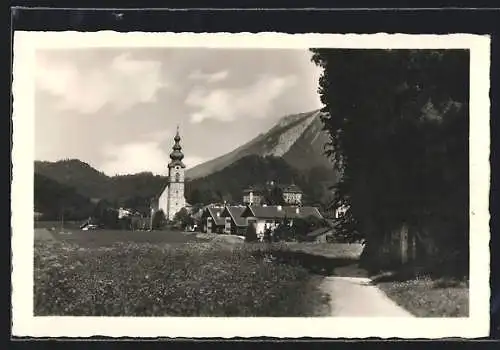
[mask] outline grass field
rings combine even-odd
[[[418,276],[401,276],[397,274],[381,275],[373,278],[375,284],[397,303],[418,317],[469,317],[469,285],[466,279],[459,280],[455,278],[447,277],[436,277],[432,278],[426,275]]]
[[[246,243],[234,236],[200,234],[175,231],[130,231],[108,230],[85,231],[70,229],[62,233],[58,230],[35,229],[35,315],[104,315],[157,316],[161,315],[222,316],[306,316],[326,314],[326,300],[318,287],[322,275],[357,277],[367,277],[367,272],[356,265],[363,246],[356,244],[300,243],[282,243],[278,244]],[[418,278],[414,277],[398,278],[388,277],[375,279],[374,283],[397,303],[418,317],[466,317],[468,313],[468,286],[466,282],[443,279]]]
[[[112,245],[116,243],[150,243],[154,244],[159,243],[178,244],[182,244],[190,242],[206,242],[207,240],[202,238],[198,238],[195,233],[182,232],[178,231],[138,231],[116,230],[106,230],[84,231],[76,229],[66,229],[62,232],[57,229],[50,232],[55,240],[68,243],[72,243],[82,247],[100,247]],[[45,230],[43,229],[35,229],[35,232]]]
[[[73,231],[69,234],[61,234],[57,231],[37,229],[35,235],[35,315],[109,316],[311,316],[326,313],[327,300],[318,287],[321,279],[301,266],[273,263],[265,258],[267,247],[243,244],[228,244],[231,240],[215,242],[194,234],[171,231],[136,232],[122,231]],[[259,249],[265,252],[260,255],[254,253]]]

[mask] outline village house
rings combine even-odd
[[[315,217],[319,219],[324,219],[317,207],[286,206],[268,206],[264,205],[260,206],[248,205],[241,215],[247,221],[247,225],[254,225],[258,236],[262,237],[266,229],[274,230],[279,225],[286,219],[293,226],[293,220],[299,218],[304,219],[311,216]]]
[[[225,207],[217,206],[208,206],[203,212],[201,216],[202,224],[202,231],[206,233],[218,233],[222,234],[224,231],[226,219],[221,215]]]
[[[247,220],[240,215],[246,210],[246,206],[226,206],[222,212],[221,215],[225,220],[224,234],[241,235],[245,235],[247,228]]]

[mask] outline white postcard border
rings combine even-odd
[[[97,335],[115,337],[218,337],[222,338],[243,337],[279,337],[362,338],[369,337],[392,338],[438,338],[457,337],[470,338],[487,336],[489,331],[489,238],[489,185],[490,181],[489,148],[490,137],[489,124],[490,109],[489,92],[490,37],[465,34],[434,35],[380,34],[323,34],[237,33],[123,33],[103,31],[93,32],[14,32],[13,93],[14,97],[13,120],[13,147],[12,151],[13,173],[11,200],[12,212],[12,335],[17,336],[42,337],[85,337]],[[26,214],[33,210],[34,153],[34,96],[35,66],[34,56],[37,49],[62,49],[87,47],[182,47],[296,49],[306,49],[314,47],[333,48],[422,48],[459,48],[470,49],[470,217],[470,318],[369,318],[365,317],[347,318],[172,318],[104,317],[33,317],[33,216]]]

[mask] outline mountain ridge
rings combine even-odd
[[[322,130],[322,124],[321,117],[324,113],[319,110],[314,111],[288,115],[283,117],[270,129],[266,133],[260,134],[251,140],[232,151],[191,168],[186,171],[186,178],[191,180],[208,175],[224,168],[245,156],[252,155],[283,157],[291,166],[301,170],[313,167],[319,165],[329,168],[333,167],[322,151],[324,145],[329,139],[327,133]],[[295,151],[300,152],[300,157],[294,154]],[[314,144],[308,143],[312,139],[314,139]],[[321,143],[321,147],[316,146]]]

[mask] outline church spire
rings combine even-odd
[[[174,142],[175,142],[172,148],[174,150],[170,153],[170,157],[172,161],[169,163],[169,167],[173,167],[177,165],[183,167],[181,168],[185,168],[185,166],[183,162],[182,161],[184,157],[180,143],[181,138],[179,134],[179,128],[177,125],[177,129],[176,134],[174,138]]]

